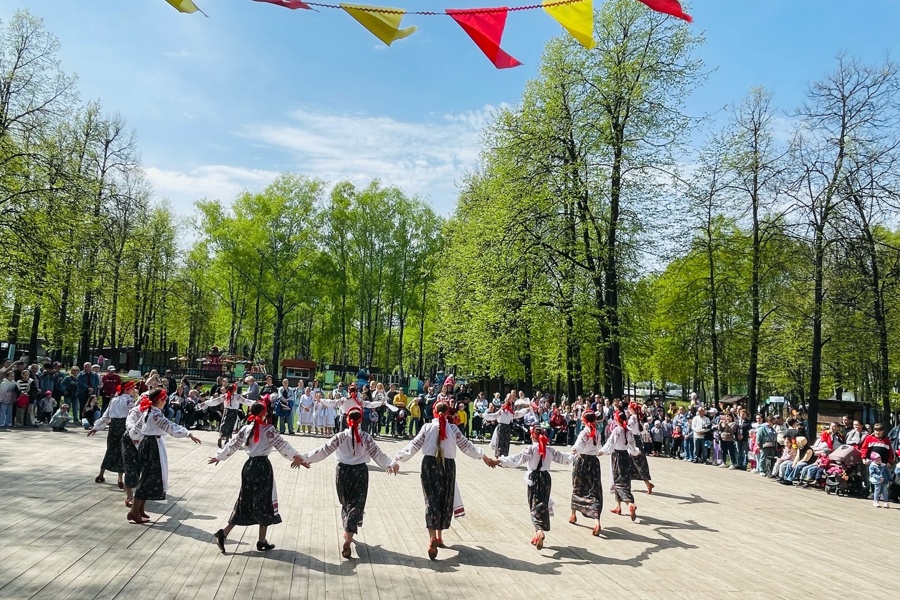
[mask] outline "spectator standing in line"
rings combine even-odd
[[[78,406],[82,411],[74,413],[76,419],[81,415],[89,397],[99,392],[101,384],[100,376],[93,372],[91,363],[87,362],[83,366],[83,371],[76,377]]]
[[[12,368],[8,368],[3,374],[0,383],[0,428],[13,427],[13,412],[16,401],[18,397],[18,387],[15,381],[15,374]]]
[[[691,420],[691,427],[693,432],[694,452],[694,458],[692,462],[704,464],[708,463],[708,457],[705,443],[706,433],[711,431],[711,424],[710,420],[706,415],[705,408],[701,407],[697,410],[697,415]]]
[[[852,427],[845,436],[846,444],[859,447],[867,436],[867,434],[859,421],[853,421]]]
[[[107,373],[103,375],[100,390],[100,394],[103,407],[105,408],[110,400],[118,394],[122,381],[121,377],[118,374],[115,366],[111,365],[107,369]]]
[[[77,379],[80,372],[78,368],[73,366],[70,370],[68,375],[63,378],[60,385],[62,395],[64,402],[70,406],[71,414],[76,415],[80,414],[80,408],[81,406],[79,401]]]
[[[761,425],[757,428],[756,442],[759,449],[758,472],[764,477],[770,475],[777,453],[777,434],[775,428],[775,417],[771,415],[767,417],[765,424]]]

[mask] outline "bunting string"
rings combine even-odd
[[[557,6],[581,3],[587,0],[555,0],[544,4],[528,5],[509,7],[474,8],[470,9],[452,9],[455,14],[487,14],[505,12],[511,12],[531,10]],[[399,9],[368,6],[364,8],[358,7],[366,12],[391,14],[427,16],[450,16],[447,12],[425,11],[407,11]],[[339,5],[311,2],[304,2],[305,4],[315,7],[333,9],[344,9]]]
[[[593,37],[593,0],[544,0],[539,4],[533,4],[508,7],[449,9],[442,11],[408,11],[397,8],[341,3],[333,4],[303,0],[254,0],[255,2],[271,4],[292,10],[301,9],[314,11],[314,7],[344,11],[385,44],[389,46],[394,42],[409,36],[418,29],[414,26],[401,29],[401,23],[405,15],[428,16],[449,16],[460,26],[497,69],[516,67],[523,64],[500,47],[508,13],[541,9],[554,19],[576,40],[587,49],[595,48],[596,43]],[[639,0],[651,10],[690,22],[693,18],[684,12],[678,0]],[[166,0],[173,8],[183,13],[205,13],[191,0]]]

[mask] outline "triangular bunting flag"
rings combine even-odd
[[[168,3],[181,13],[186,13],[190,14],[198,12],[205,15],[205,13],[191,0],[166,0]]]
[[[399,29],[405,11],[401,9],[395,9],[361,5],[347,4],[341,3],[340,7],[349,14],[374,35],[388,46],[395,41],[407,37],[417,30],[415,26],[404,29]]]
[[[653,10],[662,13],[682,19],[688,22],[692,22],[692,17],[684,12],[678,0],[639,0]]]
[[[573,3],[559,4],[557,0],[543,0],[543,7],[546,12],[557,21],[580,43],[587,49],[593,49],[596,44],[592,34],[593,30],[594,17],[592,0],[585,0]]]
[[[313,10],[309,5],[304,2],[300,0],[253,0],[259,2],[269,3],[277,6],[281,6],[293,10],[300,9]]]
[[[507,6],[488,9],[447,9],[446,13],[454,19],[472,39],[493,64],[499,69],[515,67],[521,65],[522,63],[501,49],[500,45],[508,12]],[[476,10],[485,12],[472,12]]]

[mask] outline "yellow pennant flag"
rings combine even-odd
[[[349,14],[368,30],[389,47],[394,41],[407,37],[417,30],[415,26],[404,29],[399,29],[405,11],[401,9],[396,9],[340,3],[340,7]],[[392,12],[379,12],[385,10]]]
[[[197,7],[193,0],[165,0],[173,7],[180,12],[190,14],[200,12],[205,15],[205,13]]]
[[[592,0],[583,0],[579,2],[560,4],[558,0],[543,0],[542,4],[545,11],[562,25],[573,37],[587,49],[595,48],[596,43],[593,37],[593,29],[594,17]]]

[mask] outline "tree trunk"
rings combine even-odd
[[[427,283],[423,283],[422,304],[421,309],[422,312],[421,317],[419,337],[419,349],[418,374],[420,378],[424,378],[424,330],[426,315]]]
[[[757,407],[759,402],[757,388],[760,332],[761,328],[760,307],[760,271],[761,247],[759,221],[759,174],[757,166],[759,161],[758,137],[754,136],[754,168],[751,198],[752,226],[751,306],[751,324],[748,375],[748,401],[749,415],[756,415]]]
[[[613,150],[613,162],[611,172],[609,219],[607,234],[604,297],[609,333],[606,355],[605,366],[609,373],[608,378],[612,397],[621,397],[624,391],[620,339],[620,326],[618,297],[619,287],[617,247],[617,229],[620,216],[620,204],[624,143],[624,132],[617,128]]]
[[[823,227],[824,221],[816,228],[814,243],[814,281],[813,334],[811,353],[811,369],[809,386],[808,409],[808,424],[811,432],[817,430],[818,409],[821,383],[821,366],[823,342],[822,337],[822,324],[824,293],[824,264],[825,244]]]
[[[280,368],[281,350],[281,342],[284,319],[285,319],[284,298],[284,293],[278,293],[275,306],[276,316],[273,338],[272,363],[272,369],[271,373],[280,379],[282,377]]]
[[[707,243],[708,273],[710,288],[710,335],[713,378],[713,400],[716,411],[720,409],[719,401],[720,395],[719,368],[719,351],[717,317],[717,295],[712,223],[712,197],[708,205],[710,212],[707,216]]]
[[[29,344],[29,356],[32,362],[36,362],[38,351],[38,336],[41,317],[41,298],[39,297],[37,302],[34,307]]]

